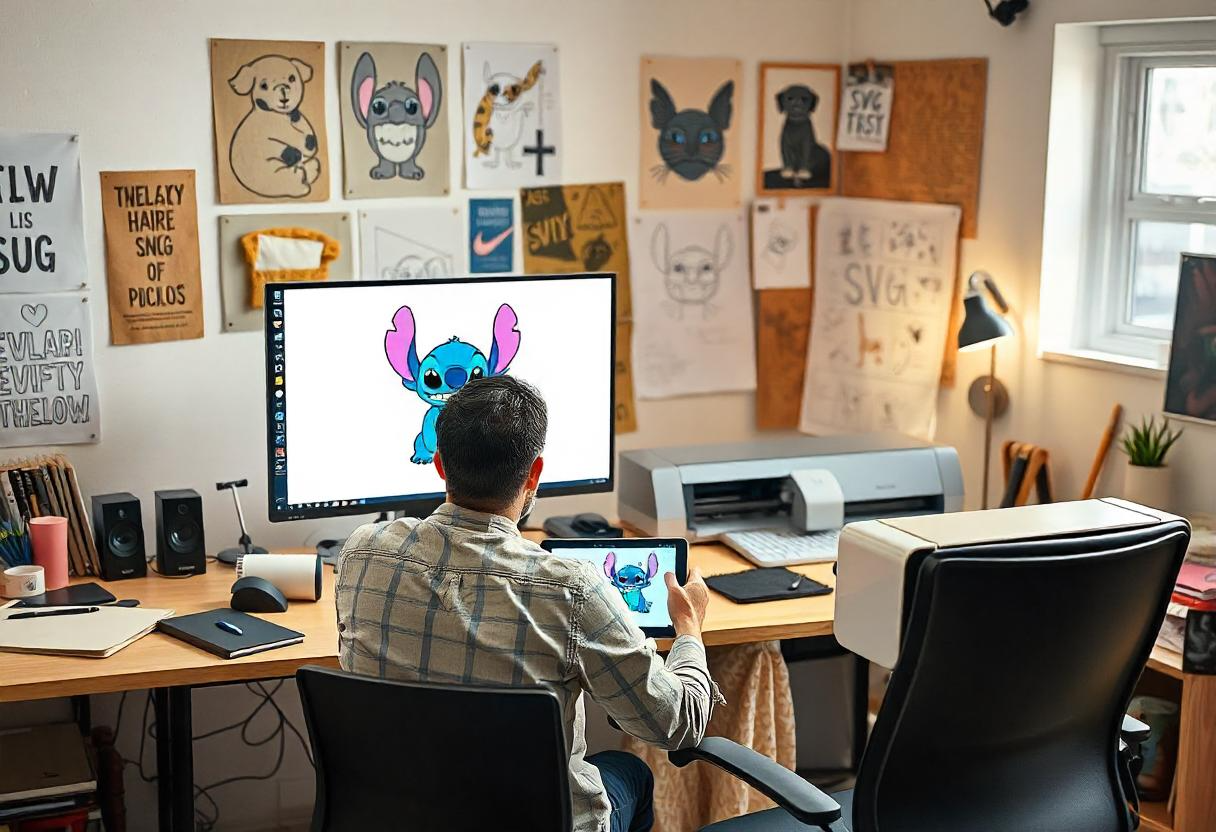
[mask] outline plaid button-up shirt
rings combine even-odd
[[[586,761],[584,690],[627,732],[669,750],[699,743],[719,694],[709,674],[703,645],[694,637],[678,637],[664,663],[633,622],[620,594],[611,589],[591,564],[557,556],[521,536],[514,522],[505,517],[473,512],[447,502],[426,519],[404,519],[360,527],[347,541],[338,565],[337,603],[341,667],[348,671],[390,679],[494,685],[548,685],[561,699],[570,754],[569,775],[575,832],[607,832],[611,808],[597,769]]]

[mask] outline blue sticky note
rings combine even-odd
[[[470,272],[475,274],[512,272],[513,266],[514,200],[507,198],[486,199],[475,198],[469,200],[469,256]]]

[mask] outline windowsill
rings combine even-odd
[[[1042,360],[1093,369],[1118,372],[1156,379],[1163,379],[1167,369],[1153,360],[1094,350],[1071,349],[1069,350],[1041,350],[1039,356]]]

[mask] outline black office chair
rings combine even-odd
[[[1123,715],[1159,630],[1190,537],[1186,522],[1177,521],[1153,527],[1070,539],[980,545],[924,558],[906,601],[902,648],[852,791],[828,796],[771,762],[755,761],[726,740],[708,739],[699,747],[669,755],[677,766],[703,759],[740,776],[776,800],[778,808],[710,825],[702,832],[929,832],[1126,832],[1137,827],[1134,779],[1138,766],[1138,744],[1147,738],[1147,727]]]

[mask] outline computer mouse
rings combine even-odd
[[[261,612],[266,613],[285,612],[288,608],[288,601],[281,591],[266,579],[253,576],[239,578],[232,586],[232,595],[230,605],[234,610],[246,612]]]
[[[601,533],[609,528],[609,523],[603,516],[595,513],[588,512],[575,515],[572,521],[571,525],[573,529],[581,534],[594,534]]]

